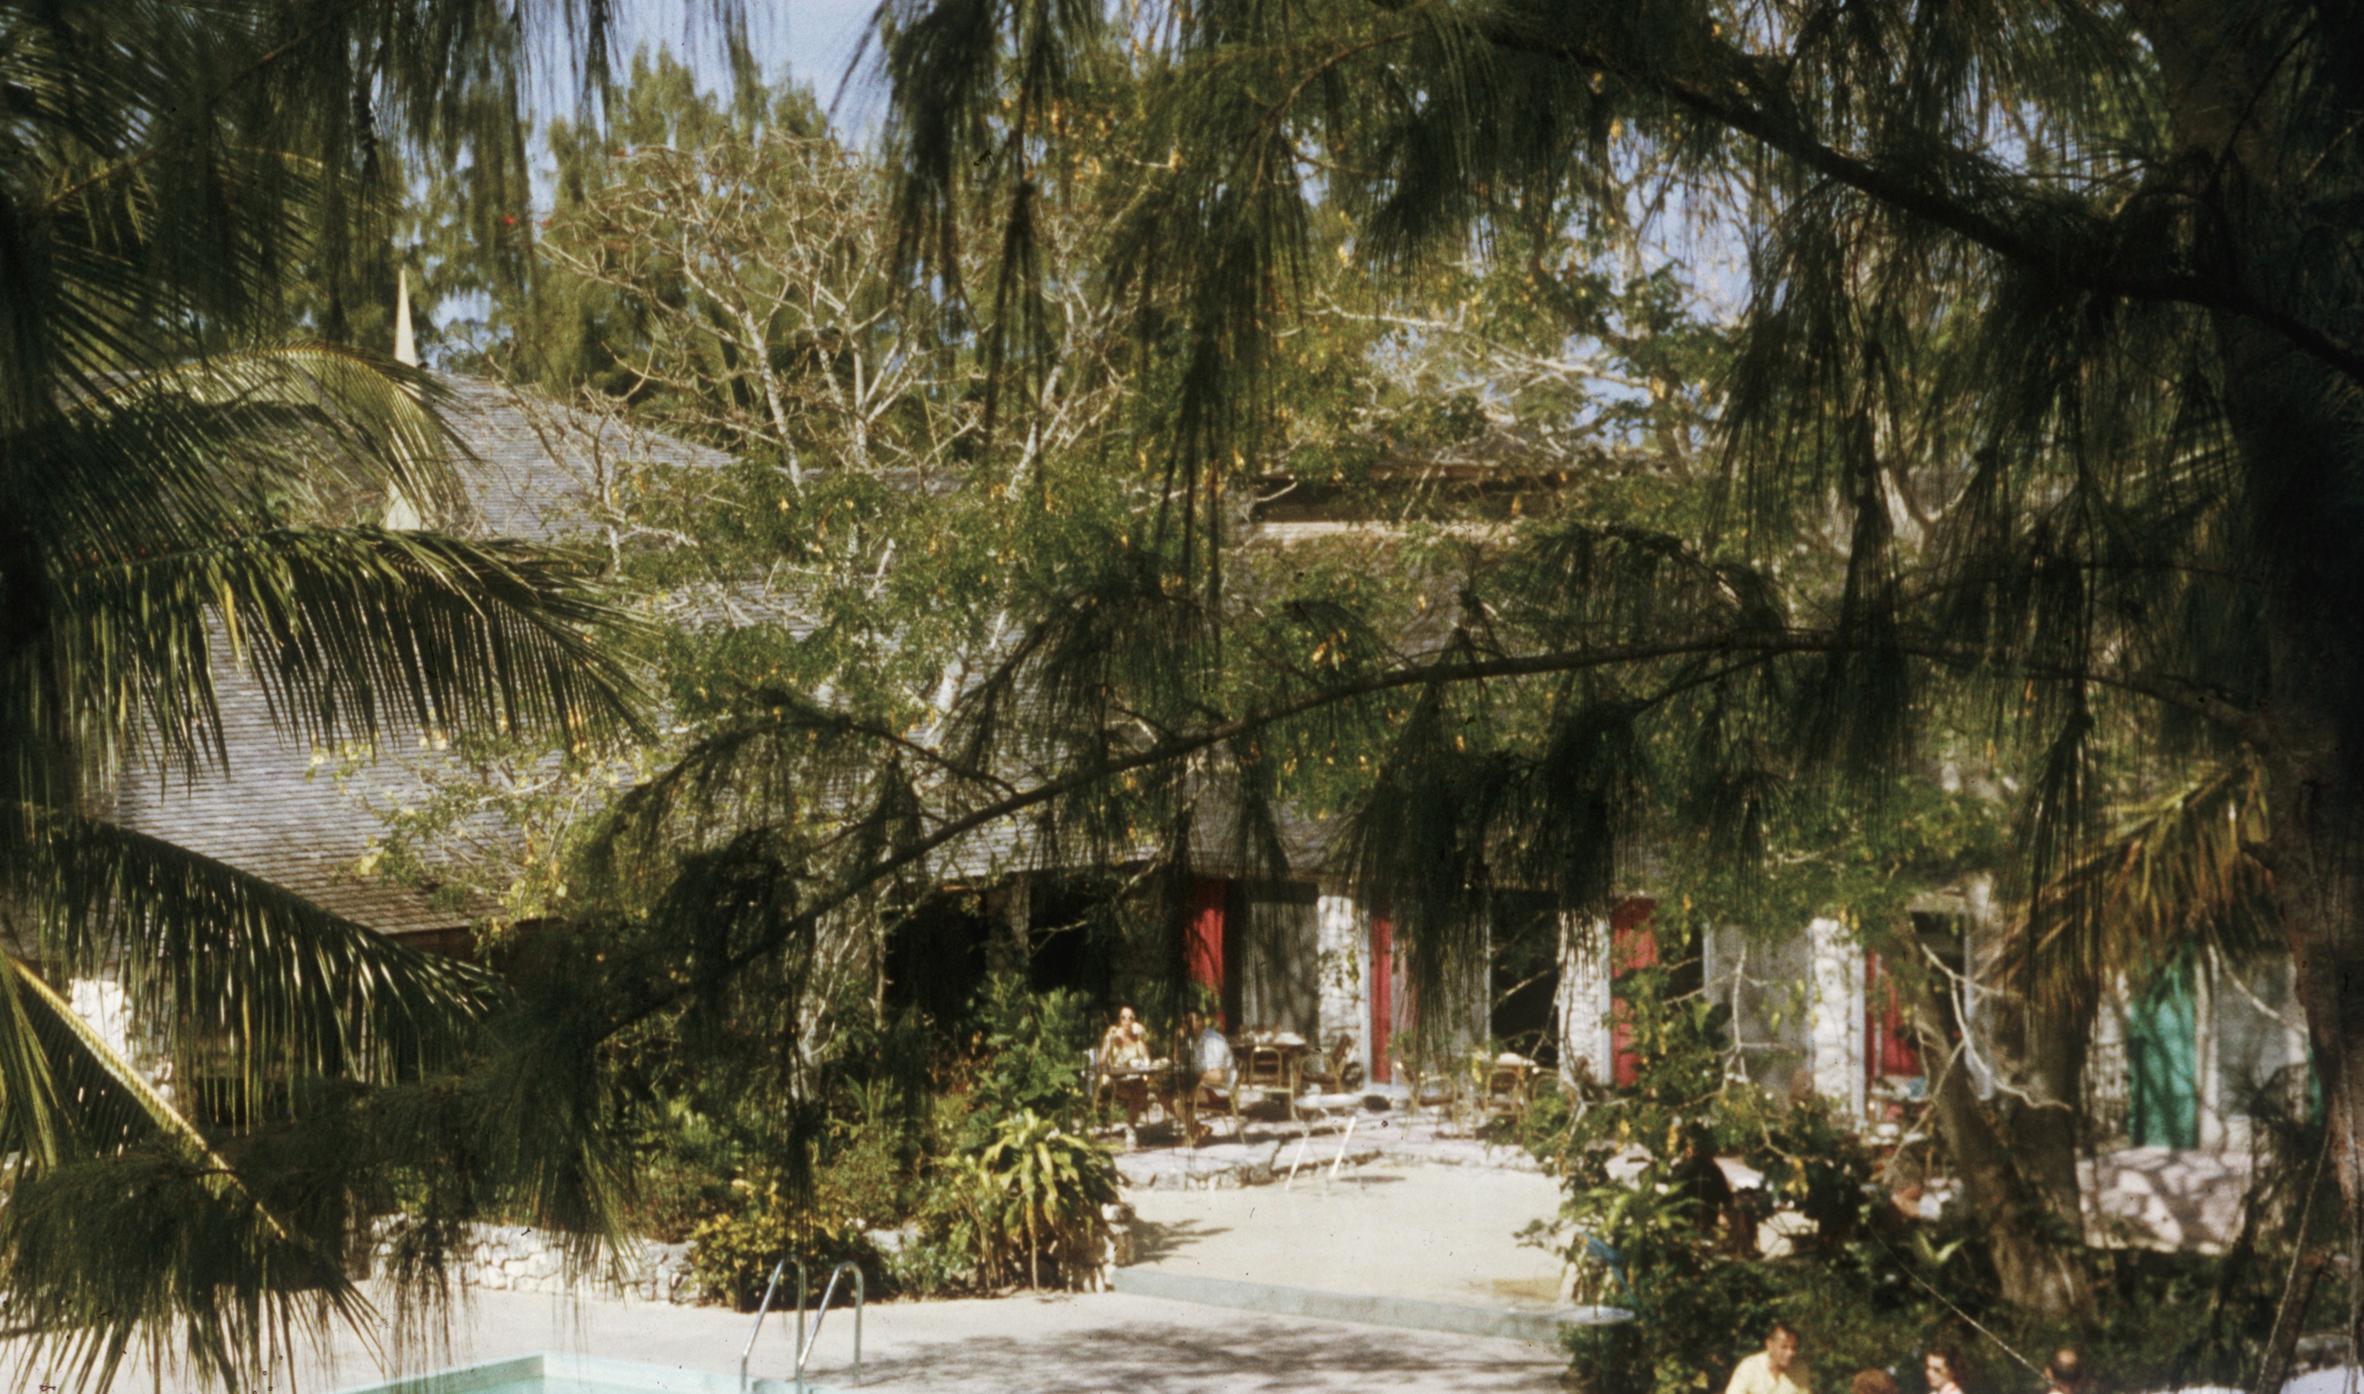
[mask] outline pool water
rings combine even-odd
[[[414,1376],[344,1390],[341,1394],[740,1394],[738,1377],[556,1353],[547,1353]],[[790,1394],[790,1382],[774,1378],[751,1379],[748,1394]],[[807,1394],[828,1394],[823,1388],[807,1382]]]

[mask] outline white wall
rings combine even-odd
[[[1348,894],[1325,893],[1317,899],[1315,913],[1318,959],[1320,1038],[1324,1047],[1342,1031],[1356,1040],[1356,1055],[1368,1080],[1372,1075],[1368,988],[1371,978],[1369,922],[1360,905]]]
[[[1849,1117],[1861,1119],[1866,1111],[1866,1043],[1865,959],[1856,933],[1834,918],[1818,917],[1807,925],[1810,971],[1808,1063],[1817,1093],[1841,1105]]]
[[[1559,1030],[1559,1067],[1563,1080],[1575,1080],[1577,1059],[1588,1062],[1592,1082],[1606,1086],[1612,1073],[1610,941],[1609,921],[1562,914],[1559,923],[1559,982],[1554,1010]]]

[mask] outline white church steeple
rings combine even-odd
[[[407,281],[407,269],[398,269],[397,296],[395,311],[393,356],[398,363],[414,368],[419,366],[412,321]],[[380,523],[389,531],[414,531],[423,528],[424,520],[418,507],[404,492],[399,483],[391,483]]]

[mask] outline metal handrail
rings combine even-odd
[[[743,1350],[739,1366],[739,1390],[744,1394],[749,1390],[749,1366],[753,1350],[785,1270],[792,1261],[795,1265],[798,1275],[797,1298],[797,1344],[800,1349],[805,1345],[804,1311],[808,1289],[808,1272],[802,1260],[792,1260],[784,1257],[777,1262],[769,1278],[750,1336]],[[801,1356],[798,1369],[801,1373]]]
[[[794,1372],[795,1394],[805,1394],[805,1371],[813,1346],[817,1342],[840,1277],[850,1271],[854,1278],[854,1385],[861,1385],[861,1348],[862,1314],[866,1296],[866,1284],[862,1270],[853,1262],[845,1260],[832,1269],[815,1315],[810,1338],[804,1336],[800,1290],[799,1331],[800,1348]]]

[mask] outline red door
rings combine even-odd
[[[1613,908],[1611,916],[1611,981],[1634,970],[1658,966],[1658,947],[1649,921],[1654,911],[1654,900],[1637,897],[1622,901]],[[1611,1012],[1612,1084],[1622,1089],[1638,1083],[1640,1056],[1631,1046],[1630,1008],[1622,998],[1613,998]]]
[[[1876,1085],[1884,1077],[1913,1077],[1923,1073],[1914,1035],[1906,1022],[1894,982],[1890,980],[1877,953],[1866,952],[1866,1065],[1867,1085]]]
[[[1374,913],[1369,918],[1370,974],[1369,1009],[1370,1077],[1377,1084],[1391,1081],[1389,1055],[1393,1006],[1393,973],[1394,957],[1391,920],[1384,914]]]
[[[1224,982],[1224,950],[1226,913],[1229,897],[1229,883],[1221,879],[1201,878],[1191,884],[1186,911],[1184,955],[1187,978],[1192,984],[1206,988],[1212,997],[1218,1029],[1228,1029],[1221,1019]]]

